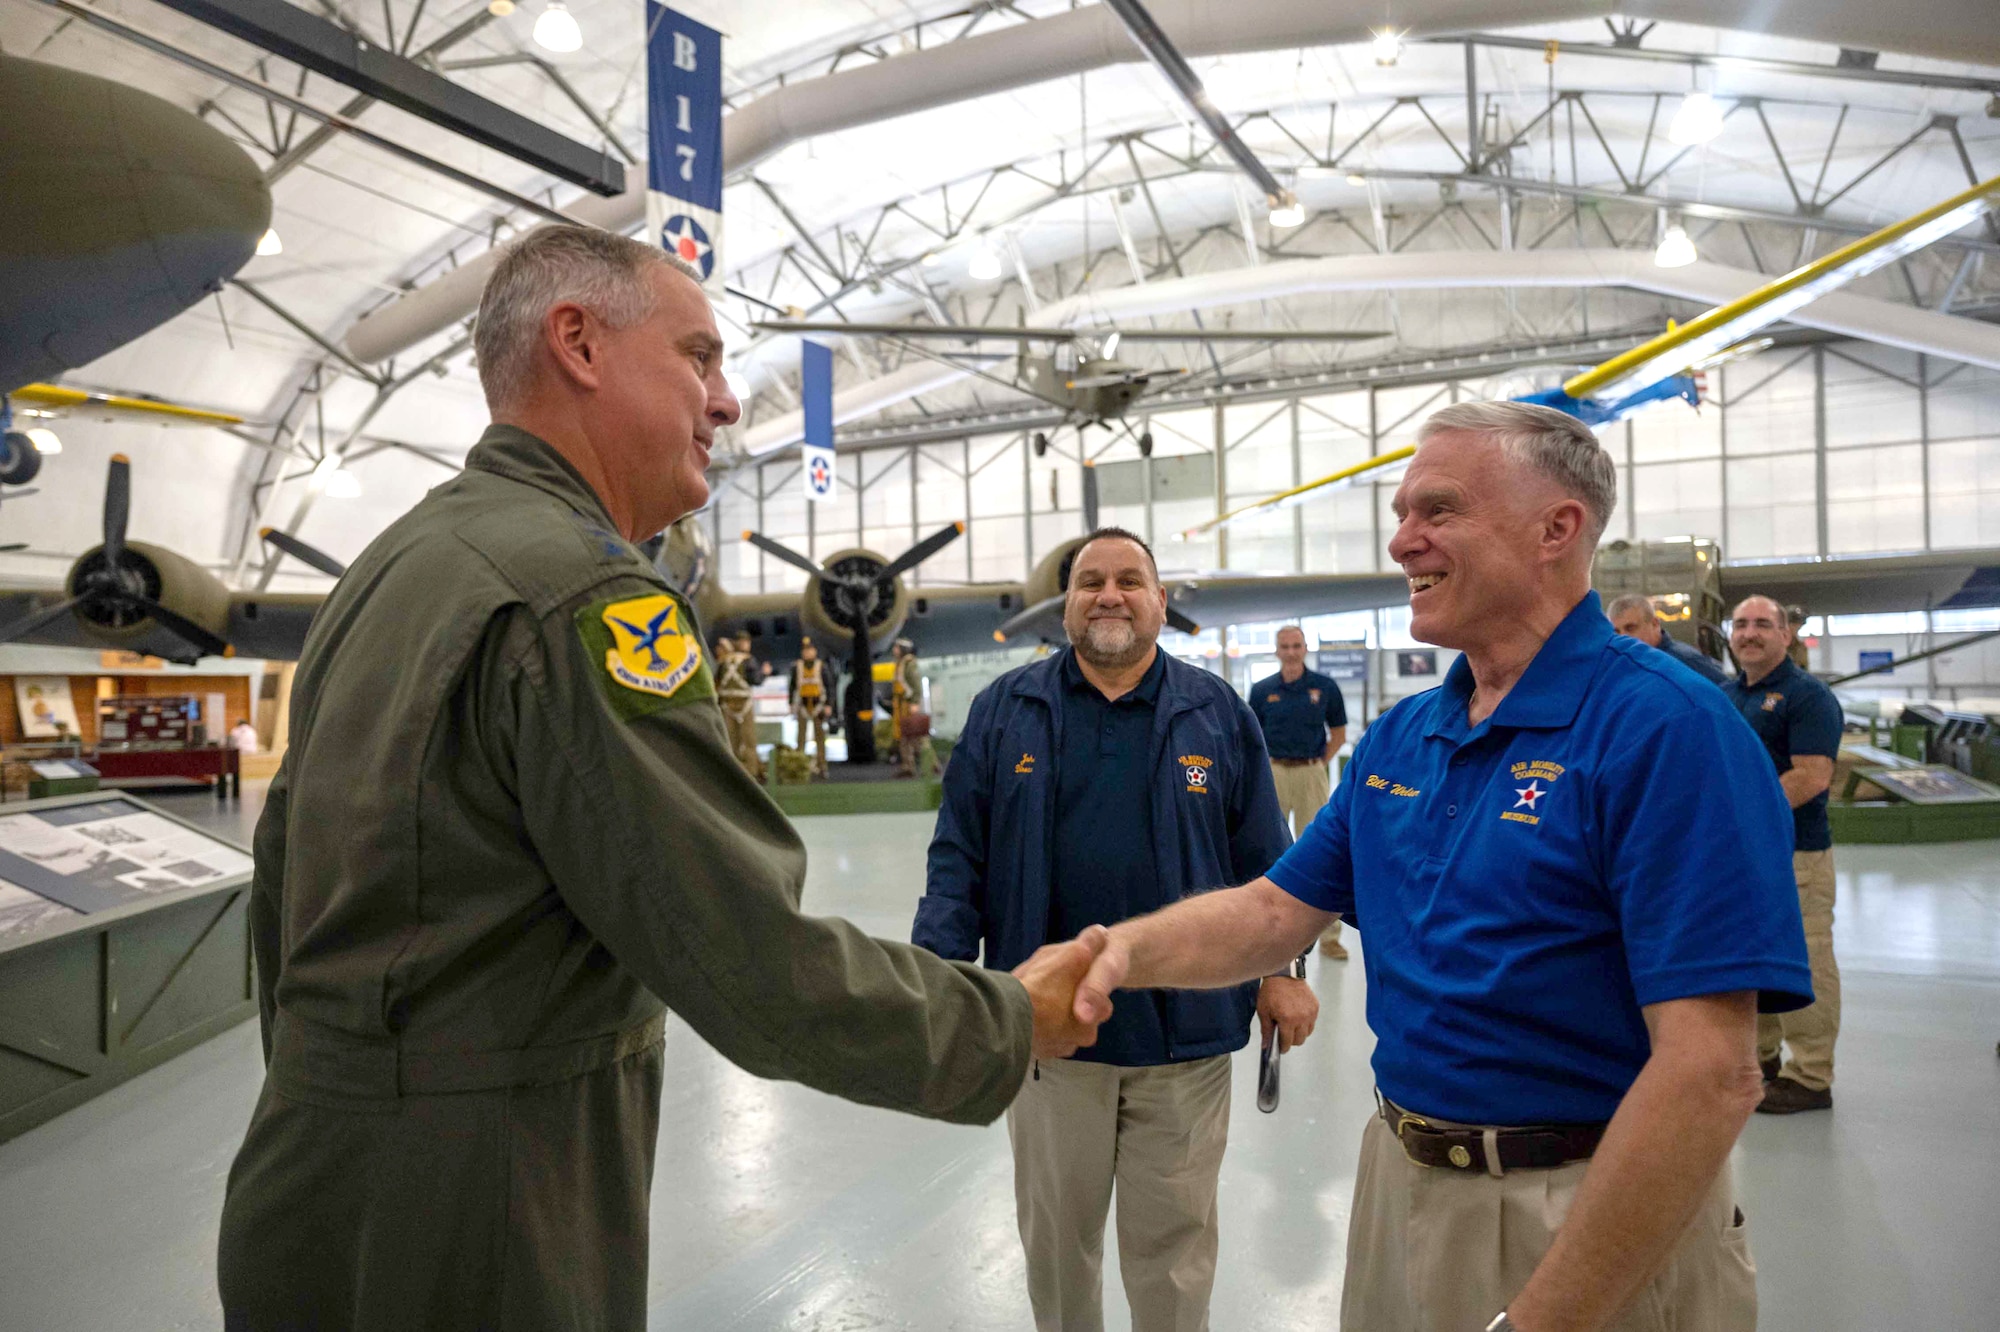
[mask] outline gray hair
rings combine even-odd
[[[1657,609],[1649,596],[1636,593],[1626,593],[1612,600],[1605,608],[1608,617],[1615,617],[1621,614],[1633,611],[1642,611],[1654,619],[1658,619]]]
[[[1577,418],[1551,408],[1515,401],[1478,401],[1455,404],[1430,415],[1419,431],[1418,446],[1442,432],[1459,431],[1492,437],[1507,457],[1527,464],[1585,506],[1589,520],[1589,543],[1592,548],[1607,527],[1616,503],[1616,466],[1593,432]]]
[[[474,331],[474,347],[480,381],[490,409],[497,411],[527,387],[543,319],[552,306],[570,301],[583,307],[614,329],[631,327],[652,315],[656,298],[647,277],[650,267],[665,266],[701,283],[700,274],[685,262],[656,247],[606,231],[578,226],[553,225],[536,229],[507,248],[484,287]]]

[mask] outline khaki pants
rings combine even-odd
[[[1132,1069],[1075,1060],[1041,1061],[1006,1115],[1015,1162],[1018,1220],[1027,1262],[1029,1291],[1038,1332],[1103,1332],[1101,1263],[1104,1229],[1115,1183],[1120,1266],[1135,1332],[1205,1332],[1218,1248],[1217,1186],[1229,1119],[1231,1059],[1222,1055],[1180,1064]]]
[[[1816,1002],[1803,1009],[1777,1015],[1758,1016],[1759,1059],[1764,1062],[1778,1057],[1782,1043],[1791,1049],[1780,1075],[1813,1090],[1828,1090],[1834,1078],[1834,1050],[1840,1021],[1841,989],[1832,936],[1835,899],[1835,869],[1831,850],[1794,852],[1794,869]]]
[[[1341,1322],[1344,1332],[1458,1332],[1482,1328],[1523,1289],[1563,1222],[1589,1165],[1583,1161],[1551,1170],[1519,1170],[1500,1176],[1420,1166],[1410,1161],[1378,1115],[1364,1133],[1349,1233]],[[1604,1332],[1752,1332],[1757,1322],[1755,1270],[1735,1202],[1730,1171],[1726,1165],[1666,1267],[1605,1326]]]
[[[1296,838],[1327,803],[1330,793],[1330,772],[1327,764],[1284,764],[1273,760],[1271,769],[1278,802],[1289,829]],[[1321,935],[1322,942],[1338,943],[1342,923],[1337,919]]]

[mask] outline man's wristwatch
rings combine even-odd
[[[1484,1332],[1516,1332],[1515,1326],[1511,1321],[1507,1313],[1504,1309],[1485,1327]]]
[[[1290,962],[1286,969],[1267,978],[1290,978],[1302,980],[1306,979],[1306,959],[1310,952],[1310,948]]]

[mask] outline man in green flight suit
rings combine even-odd
[[[357,559],[318,613],[296,674],[289,748],[256,831],[252,921],[268,1076],[228,1182],[217,1264],[227,1329],[641,1329],[646,1319],[648,1212],[668,1008],[738,1066],[863,1102],[957,1122],[987,1123],[1005,1111],[1035,1058],[1061,1057],[1096,1037],[1068,1013],[1090,946],[1045,947],[1011,976],[954,963],[798,910],[806,856],[790,824],[732,758],[693,611],[633,546],[703,503],[713,432],[737,419],[714,320],[693,272],[659,250],[604,232],[557,226],[529,234],[497,264],[481,303],[475,350],[493,421],[457,478],[433,491]]]

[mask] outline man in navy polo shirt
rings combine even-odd
[[[1721,694],[1650,648],[1613,634],[1590,584],[1591,556],[1615,504],[1615,466],[1585,426],[1560,412],[1519,403],[1465,403],[1430,417],[1394,504],[1400,523],[1388,550],[1410,579],[1413,637],[1463,652],[1439,688],[1403,700],[1369,728],[1326,809],[1265,878],[1114,926],[1078,994],[1078,1013],[1105,1011],[1116,987],[1225,985],[1274,966],[1341,911],[1362,934],[1381,1111],[1365,1129],[1350,1229],[1341,1325],[1361,1332],[1695,1328],[1748,1332],[1756,1323],[1754,1271],[1727,1167],[1728,1153],[1763,1092],[1756,1061],[1756,1012],[1802,1007],[1812,997],[1803,933],[1788,869],[1787,804],[1757,744]]]
[[[912,940],[946,957],[1004,969],[1049,943],[1264,873],[1289,845],[1256,721],[1225,680],[1157,650],[1167,604],[1149,548],[1129,531],[1102,528],[1074,553],[1063,620],[1072,648],[1004,674],[974,700],[944,776],[944,794]],[[1246,1045],[1253,1010],[1285,1048],[1309,1036],[1319,1006],[1302,977],[1274,976],[1258,986],[1124,995],[1085,1057],[1039,1062],[1008,1113],[1020,1228],[1036,1325],[1043,1332],[1100,1332],[1102,1239],[1115,1184],[1121,1272],[1137,1332],[1204,1330],[1218,1247],[1217,1185],[1229,1118],[1231,1053]]]
[[[1793,868],[1811,966],[1815,1002],[1803,1009],[1759,1018],[1759,1054],[1767,1087],[1758,1111],[1775,1115],[1830,1108],[1841,991],[1832,933],[1835,897],[1835,876],[1827,802],[1844,723],[1843,710],[1830,689],[1798,666],[1788,653],[1797,636],[1786,609],[1766,596],[1752,596],[1738,605],[1731,619],[1731,648],[1743,671],[1724,686],[1726,694],[1764,744],[1792,810]],[[1790,1060],[1780,1064],[1781,1045],[1790,1047]]]
[[[1330,766],[1345,740],[1347,722],[1342,694],[1335,680],[1305,668],[1306,640],[1300,625],[1287,625],[1278,630],[1274,643],[1281,670],[1251,686],[1249,704],[1264,734],[1281,811],[1294,835],[1301,833],[1326,803],[1330,789]],[[1320,939],[1320,951],[1340,961],[1349,956],[1339,941],[1340,923],[1337,919]]]
[[[1717,662],[1695,647],[1666,633],[1651,599],[1641,594],[1626,594],[1616,598],[1607,605],[1606,614],[1615,632],[1663,651],[1705,679],[1718,686],[1725,685],[1731,678]]]

